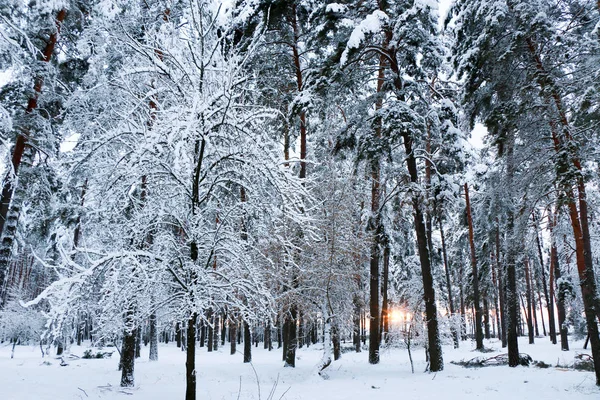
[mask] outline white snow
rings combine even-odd
[[[347,6],[343,4],[337,3],[331,3],[326,5],[326,13],[338,13],[343,12],[347,10]]]
[[[388,16],[382,11],[376,10],[371,14],[370,14],[355,27],[348,40],[346,48],[342,54],[340,62],[341,66],[345,64],[347,60],[349,50],[359,47],[361,42],[365,39],[365,35],[369,33],[374,33],[380,30],[383,22],[384,23],[388,20]]]
[[[329,378],[325,380],[318,375],[315,368],[322,356],[322,344],[298,350],[297,368],[284,368],[280,350],[267,351],[253,346],[253,365],[243,364],[241,354],[229,355],[229,346],[221,347],[217,352],[207,353],[205,348],[197,348],[198,381],[197,390],[199,399],[225,399],[346,400],[375,398],[380,400],[404,398],[413,400],[430,399],[458,400],[481,398],[488,400],[518,399],[523,400],[553,399],[570,400],[599,399],[600,389],[594,385],[594,373],[580,372],[555,367],[556,363],[571,364],[576,353],[581,352],[582,341],[571,341],[571,351],[563,352],[546,338],[536,338],[536,345],[527,345],[527,338],[520,338],[520,351],[553,366],[547,369],[532,367],[509,368],[504,366],[468,369],[449,363],[453,360],[470,359],[482,354],[473,351],[474,345],[471,341],[461,342],[461,348],[457,350],[444,346],[445,369],[435,374],[423,373],[426,366],[422,349],[413,349],[415,364],[415,374],[411,373],[407,352],[401,349],[382,349],[380,365],[368,365],[366,350],[361,353],[347,352],[326,370]],[[66,360],[70,365],[62,367],[55,357],[42,358],[38,347],[17,346],[14,359],[10,359],[11,346],[5,343],[0,346],[0,384],[3,400],[139,399],[144,400],[184,399],[185,389],[185,354],[172,344],[159,346],[159,362],[148,362],[148,347],[142,347],[142,357],[136,360],[135,371],[136,386],[132,389],[119,388],[120,374],[117,370],[118,352],[114,351],[112,359]],[[485,355],[491,356],[501,352],[498,340],[486,341],[486,346],[498,350]],[[71,351],[80,356],[86,348],[73,345]],[[274,387],[274,396],[268,396]]]

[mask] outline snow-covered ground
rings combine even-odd
[[[415,374],[411,373],[407,352],[400,349],[382,350],[381,363],[375,366],[367,364],[367,353],[346,353],[328,368],[328,379],[324,379],[316,373],[315,367],[321,356],[321,345],[298,350],[297,369],[283,368],[280,350],[269,351],[254,347],[252,365],[242,363],[242,354],[229,355],[229,347],[220,348],[217,352],[207,353],[205,348],[198,350],[198,399],[229,399],[346,400],[375,398],[379,400],[394,399],[443,399],[447,400],[483,398],[487,400],[504,399],[543,399],[579,400],[600,398],[600,390],[595,386],[593,373],[572,371],[562,368],[508,367],[464,368],[448,362],[476,357],[481,354],[472,351],[474,343],[464,341],[460,349],[444,348],[445,370],[436,374],[423,373],[425,366],[423,349],[414,350]],[[136,387],[130,390],[123,390],[119,387],[120,375],[117,371],[118,355],[115,351],[112,359],[70,360],[68,366],[60,366],[60,361],[53,357],[42,359],[38,347],[17,347],[14,359],[10,359],[11,346],[4,344],[0,346],[0,400],[130,399],[151,400],[183,399],[185,390],[185,354],[171,344],[159,347],[159,362],[148,362],[148,348],[142,348],[142,357],[136,361],[135,370]],[[582,351],[582,342],[571,342],[571,352],[561,352],[558,346],[551,345],[547,338],[538,338],[535,345],[527,345],[527,338],[521,338],[519,350],[551,365],[572,363],[575,354]],[[71,352],[80,356],[86,348],[72,345]],[[493,340],[485,343],[487,347],[499,349],[499,342]]]

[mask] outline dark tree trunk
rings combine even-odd
[[[338,361],[341,357],[341,348],[339,330],[336,324],[334,323],[331,328],[332,338],[333,348],[334,360]]]
[[[304,320],[303,315],[300,311],[299,313],[298,320],[298,347],[302,349],[304,342]]]
[[[496,218],[496,236],[495,240],[496,246],[496,257],[495,264],[498,275],[497,282],[497,286],[499,303],[500,321],[500,337],[503,349],[507,347],[507,320],[506,313],[507,315],[506,302],[506,283],[503,277],[502,268],[500,264],[500,255],[501,251],[500,244],[500,232],[498,222],[498,218]]]
[[[265,321],[265,344],[264,348],[268,350],[268,351],[272,351],[273,350],[272,337],[272,329],[271,324],[268,320],[266,323]],[[307,341],[307,346],[309,342],[310,341]]]
[[[490,328],[489,307],[489,303],[487,298],[486,293],[484,293],[483,306],[483,316],[484,334],[486,339],[490,339]]]
[[[243,362],[246,363],[250,363],[252,360],[252,355],[251,351],[252,343],[251,330],[249,325],[247,321],[243,320],[244,340],[244,347]]]
[[[542,245],[540,237],[537,231],[537,224],[536,226],[536,241],[538,250],[538,254],[540,263],[542,286],[546,303],[548,313],[549,327],[549,331],[550,339],[554,345],[557,343],[556,332],[555,320],[554,307],[553,290],[551,287],[549,295],[548,287],[545,274],[545,269],[543,259],[542,249]],[[553,275],[551,268],[550,266],[550,275]],[[541,304],[540,309],[541,311]]]
[[[554,299],[555,282],[559,282],[561,277],[561,273],[557,247],[556,246],[556,234],[554,231],[557,221],[557,216],[549,215],[550,220],[549,225],[551,237],[550,271],[550,299]],[[557,304],[557,312],[560,336],[561,336],[561,350],[565,351],[569,351],[568,336],[567,338],[568,330],[566,319],[565,294],[559,285],[558,289]]]
[[[438,219],[439,226],[441,238],[443,260],[444,264],[446,282],[446,286],[449,306],[451,318],[450,322],[452,326],[450,326],[453,338],[454,348],[459,348],[460,340],[460,336],[459,330],[456,325],[454,320],[455,314],[454,302],[452,293],[451,284],[450,268],[447,257],[447,252],[444,233],[442,220],[440,215]]]
[[[289,328],[288,329],[289,319],[285,317],[284,316],[283,326],[282,324],[281,333],[283,345],[282,348],[282,360],[285,361],[286,359],[288,346],[289,344],[288,334]]]
[[[282,348],[283,344],[284,346],[283,339],[282,329],[281,323],[281,319],[279,318],[276,324],[276,328],[278,345],[278,349]],[[283,353],[285,355],[285,349]],[[285,359],[285,356],[284,355],[283,360]]]
[[[353,320],[354,324],[353,333],[353,342],[356,353],[361,352],[361,315],[362,311],[360,298],[358,294],[354,294],[354,309]]]
[[[208,353],[213,351],[214,341],[214,319],[212,313],[212,309],[210,312],[209,310],[209,315],[208,322],[209,320],[207,331],[208,331],[207,340],[207,349]]]
[[[136,329],[128,332],[127,328],[124,332],[122,347],[121,351],[120,366],[122,373],[120,387],[134,387],[134,374],[135,352],[136,338],[137,334]]]
[[[140,358],[141,356],[141,349],[142,335],[142,331],[141,326],[138,326],[138,328],[136,330],[135,353],[135,358]]]
[[[224,346],[225,346],[226,338],[226,321],[227,317],[225,313],[223,313],[221,319],[220,318],[221,322],[220,328],[221,330],[221,345]]]
[[[382,339],[387,343],[387,336],[389,332],[389,321],[388,288],[389,270],[389,266],[390,250],[389,245],[386,244],[384,248],[383,258],[382,297],[382,310],[381,314],[380,337],[380,343]]]
[[[229,325],[230,325],[229,331],[230,349],[230,354],[232,355],[236,354],[236,350],[237,340],[236,342],[237,334],[237,321],[233,320],[231,320]]]
[[[186,400],[196,400],[196,385],[197,377],[195,365],[195,353],[196,327],[198,314],[194,312],[188,321],[187,328],[187,342],[188,344],[186,354]]]
[[[479,284],[479,278],[474,239],[474,232],[468,186],[466,182],[464,185],[466,204],[469,238],[473,283],[473,297],[475,312],[475,327],[476,349],[479,350],[483,350],[483,342],[482,319],[482,314],[480,301]]]
[[[295,367],[296,356],[297,340],[297,309],[293,305],[290,311],[289,319],[287,325],[287,350],[285,360],[285,367]]]
[[[213,337],[212,335],[213,346],[213,350],[216,351],[218,350],[219,338],[220,318],[218,313],[215,313],[214,320]]]
[[[379,161],[371,160],[371,208],[372,216],[369,225],[369,229],[371,233],[370,266],[370,312],[369,345],[369,355],[368,359],[370,364],[379,364],[379,349],[380,345],[379,340],[380,311],[379,304],[379,278],[380,240],[379,204],[380,190],[380,174]]]
[[[467,340],[467,336],[466,317],[467,319],[466,311],[466,307],[464,297],[464,291],[463,287],[464,277],[464,268],[461,264],[460,275],[459,293],[460,301],[461,327],[461,340]]]
[[[180,327],[180,322],[177,322],[175,327],[176,337],[176,344],[178,348],[181,348],[182,342],[181,344],[182,339],[182,335]]]
[[[201,320],[200,323],[200,337],[199,341],[200,343],[200,347],[204,347],[205,345],[207,333],[207,327],[205,322],[203,321],[205,320]]]

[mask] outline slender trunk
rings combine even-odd
[[[150,338],[149,361],[158,361],[158,341],[157,322],[157,318],[155,310],[150,316],[149,321],[149,334]]]
[[[529,344],[533,344],[534,342],[533,312],[531,292],[531,284],[529,264],[529,260],[525,257],[524,266],[525,264],[526,295],[526,299],[527,303],[526,307],[527,313],[527,323],[529,340]]]
[[[498,279],[497,283],[499,303],[500,318],[501,328],[500,337],[502,344],[502,348],[507,348],[507,328],[506,305],[506,286],[505,282],[503,278],[503,269],[500,264],[500,254],[501,250],[500,245],[500,232],[498,223],[498,218],[496,218],[496,236],[495,240],[496,246],[496,258],[495,263],[498,274]]]
[[[208,353],[213,351],[214,342],[213,337],[214,339],[214,321],[213,314],[212,310],[209,311],[208,322],[208,327],[207,332],[208,330],[207,341],[207,349]]]
[[[382,306],[380,332],[380,343],[383,338],[387,343],[387,336],[389,332],[389,321],[388,298],[388,289],[389,269],[390,247],[386,244],[383,255],[383,263],[382,302]],[[335,330],[334,335],[334,339],[335,339],[337,332]],[[334,355],[335,357],[335,341],[334,343]],[[334,327],[336,329],[338,328],[335,325]],[[334,357],[336,360],[338,359]]]
[[[464,271],[461,265],[460,278],[461,276],[459,287],[460,306],[461,324],[461,340],[467,340],[466,323],[466,308],[464,298],[464,292],[462,283],[464,279]]]
[[[182,335],[180,327],[180,322],[177,322],[175,327],[176,337],[176,344],[178,348],[181,348],[182,342],[181,344],[182,339]]]
[[[554,345],[557,343],[556,334],[555,318],[554,309],[553,289],[551,286],[549,294],[546,278],[545,269],[543,260],[542,247],[542,243],[539,235],[537,222],[535,219],[535,213],[534,216],[534,222],[536,222],[536,241],[540,263],[542,286],[547,308],[549,325],[549,331],[550,339]],[[542,305],[540,301],[540,310],[543,319]],[[552,269],[550,266],[550,274],[552,277]]]
[[[141,356],[141,351],[142,331],[142,327],[140,326],[137,327],[136,331],[135,352],[135,358],[140,358]]]
[[[340,340],[339,329],[336,322],[335,321],[331,328],[332,338],[331,338],[333,346],[333,350],[334,358],[335,362],[341,358],[341,345]]]
[[[243,321],[244,339],[244,347],[243,362],[246,363],[250,363],[252,360],[252,352],[251,354],[252,342],[251,331],[249,323],[245,320]]]
[[[292,306],[288,319],[287,326],[287,351],[285,357],[285,367],[295,367],[296,356],[297,342],[297,316],[298,312],[296,306]]]
[[[232,355],[236,354],[236,350],[237,340],[236,341],[237,334],[237,322],[235,319],[231,320],[229,326],[230,326],[229,331],[230,350],[230,354]]]
[[[468,185],[466,182],[464,186],[466,202],[467,218],[468,223],[469,239],[471,260],[473,281],[473,298],[475,310],[475,327],[476,349],[479,350],[483,350],[482,312],[480,303],[479,282],[478,265],[477,267],[476,251],[474,241],[474,232]]]
[[[357,353],[361,352],[361,317],[362,309],[361,305],[360,296],[355,293],[353,301],[354,305],[353,323],[353,342],[354,348]]]
[[[507,245],[505,260],[506,266],[506,303],[508,317],[507,320],[507,342],[509,362],[509,367],[515,367],[519,365],[519,355],[517,331],[519,326],[519,312],[518,297],[516,281],[516,248],[517,244],[514,235],[514,213],[513,206],[509,205],[507,212],[507,225],[506,229]],[[515,168],[514,153],[514,132],[507,132],[506,149],[506,187],[509,192],[512,188]]]
[[[200,338],[199,343],[200,341],[200,347],[204,347],[205,345],[207,333],[207,327],[205,322],[203,321],[205,320],[201,320],[200,323]]]
[[[541,322],[542,327],[543,331],[543,335],[545,336],[547,335],[543,313],[543,310],[542,297],[541,293],[538,289],[538,300],[540,312]]]
[[[198,315],[195,311],[188,320],[187,329],[187,340],[186,363],[186,400],[196,400],[196,385],[197,377],[195,365],[195,352],[196,326]]]
[[[551,293],[551,297],[553,299],[556,282],[560,282],[561,276],[561,272],[556,241],[556,233],[554,229],[557,223],[557,217],[550,212],[549,217],[549,225],[551,237],[551,252],[550,257],[551,281],[550,285]],[[568,335],[568,329],[566,319],[566,309],[565,302],[566,294],[561,286],[558,286],[557,307],[559,330],[561,338],[561,350],[568,351],[569,347],[567,333]]]
[[[483,321],[484,333],[485,339],[490,339],[490,328],[489,307],[489,303],[487,298],[486,293],[484,293],[483,304]]]
[[[460,343],[459,330],[454,320],[455,314],[454,302],[453,299],[451,286],[450,269],[447,257],[447,252],[445,240],[445,236],[441,217],[439,217],[438,220],[441,238],[443,260],[445,272],[446,284],[450,313],[450,328],[453,336],[454,348],[458,348]]]
[[[212,336],[213,346],[213,350],[216,351],[218,350],[219,338],[220,318],[218,313],[215,313],[214,321],[213,338]]]

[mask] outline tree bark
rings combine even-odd
[[[542,287],[546,303],[548,315],[549,327],[549,331],[550,339],[553,344],[557,344],[554,308],[553,289],[551,288],[549,293],[546,279],[545,270],[543,259],[542,248],[542,243],[539,234],[538,229],[538,225],[534,213],[534,221],[536,224],[536,242],[538,251],[538,255],[540,262],[541,273]],[[550,275],[552,275],[552,267],[550,267]],[[540,311],[541,309],[541,303],[540,305]]]
[[[550,271],[551,271],[550,284],[550,293],[551,299],[553,299],[556,282],[560,282],[561,274],[558,252],[556,244],[556,233],[554,229],[557,223],[557,215],[549,211],[549,226],[551,238]],[[565,294],[559,285],[559,292],[556,300],[557,306],[558,321],[561,340],[561,350],[565,351],[569,351],[568,336],[568,329],[566,321],[566,317]]]
[[[460,334],[459,330],[456,325],[454,319],[455,315],[455,311],[453,298],[451,286],[450,269],[447,257],[447,252],[445,240],[445,237],[441,215],[438,219],[439,226],[441,238],[443,260],[445,272],[446,284],[450,313],[450,326],[454,344],[454,348],[459,348],[460,340]]]
[[[381,314],[380,337],[380,344],[382,339],[387,343],[387,336],[389,333],[389,319],[388,290],[389,268],[390,250],[389,245],[386,244],[384,248],[383,258],[382,295],[382,309]],[[334,330],[333,334],[334,344],[334,359],[337,360],[335,357],[335,339],[337,334],[337,327],[334,323]],[[339,341],[339,336],[337,336],[337,337]]]
[[[534,309],[532,306],[532,298],[531,293],[532,293],[530,273],[529,262],[528,258],[525,258],[524,264],[525,268],[526,292],[526,298],[527,306],[526,304],[527,314],[527,324],[528,330],[529,344],[534,344],[534,338],[533,315]]]
[[[285,354],[285,367],[295,367],[296,356],[297,342],[297,316],[298,312],[295,305],[293,305],[287,318],[287,350]]]
[[[516,282],[516,251],[515,247],[517,244],[514,238],[514,213],[513,206],[509,204],[507,211],[507,223],[506,232],[507,242],[506,257],[506,303],[508,317],[507,320],[507,342],[509,361],[509,367],[515,367],[519,365],[519,358],[518,339],[517,332],[519,324],[519,303]],[[506,186],[509,191],[512,189],[515,168],[514,161],[514,132],[507,132],[506,149]]]
[[[196,347],[195,343],[197,319],[198,315],[195,311],[188,320],[187,329],[187,337],[186,366],[186,400],[196,400],[196,383],[197,381],[195,363],[195,351]]]
[[[467,219],[468,223],[469,239],[471,260],[473,281],[473,298],[475,310],[475,328],[476,350],[484,350],[483,342],[482,319],[482,314],[480,301],[479,284],[479,278],[474,239],[474,235],[473,222],[469,194],[468,184],[466,182],[464,186],[466,202]]]
[[[150,315],[149,322],[149,334],[150,338],[149,361],[158,361],[158,338],[157,325],[157,321],[156,310]]]
[[[249,324],[246,320],[243,321],[244,339],[244,345],[243,362],[246,363],[250,363],[252,360],[252,352],[251,354],[252,343],[251,330]]]

